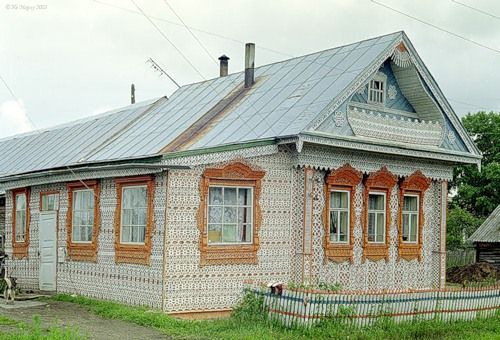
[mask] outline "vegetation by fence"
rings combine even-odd
[[[463,249],[458,249],[446,252],[447,259],[446,264],[447,268],[457,267],[462,266],[469,265],[475,263],[476,257],[476,250],[473,248],[467,248]]]
[[[494,315],[500,308],[500,286],[485,288],[471,288],[440,290],[364,292],[338,292],[298,289],[283,289],[280,294],[272,293],[268,287],[248,286],[246,290],[247,294],[252,294],[263,300],[263,307],[270,320],[277,320],[288,326],[302,325],[309,326],[323,319],[336,319],[340,321],[362,326],[370,325],[380,318],[390,318],[397,322],[430,319],[439,319],[444,321],[459,320],[470,320],[480,316],[485,317]]]

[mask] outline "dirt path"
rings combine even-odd
[[[88,336],[91,339],[115,340],[113,339],[122,340],[129,339],[133,340],[146,339],[168,339],[165,335],[155,329],[141,326],[118,320],[104,319],[88,311],[83,307],[75,304],[55,301],[49,301],[46,305],[26,308],[6,309],[0,308],[0,315],[16,320],[31,323],[34,315],[39,315],[43,327],[49,327],[55,324],[62,326],[70,326],[78,329],[80,334]],[[7,326],[1,326],[6,331]]]

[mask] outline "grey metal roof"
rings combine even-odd
[[[469,240],[472,242],[500,242],[500,204],[490,215],[476,231],[470,236]]]

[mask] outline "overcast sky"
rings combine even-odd
[[[261,65],[401,30],[405,31],[459,116],[482,109],[500,111],[500,2],[496,0],[475,1],[469,0],[428,0],[424,1],[376,0],[384,4],[498,51],[478,46],[382,7],[369,0],[338,1],[294,0],[134,0],[163,33],[164,38],[130,0],[2,0],[0,7],[0,75],[8,85],[0,84],[0,137],[68,122],[130,104],[130,83],[135,83],[137,101],[173,94],[177,87],[165,77],[160,77],[145,61],[152,57],[181,85],[218,76],[218,66],[213,59],[224,53],[230,57],[230,72],[241,71],[244,65],[244,42],[254,42],[256,46],[256,66]],[[168,5],[179,15],[209,52],[210,57],[183,26]],[[201,75],[186,62],[176,48],[194,65]],[[489,14],[484,14],[456,3],[472,6]]]

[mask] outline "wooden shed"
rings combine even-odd
[[[500,204],[476,231],[471,236],[469,240],[473,242],[476,248],[476,262],[487,262],[493,264],[498,269],[500,269]]]

